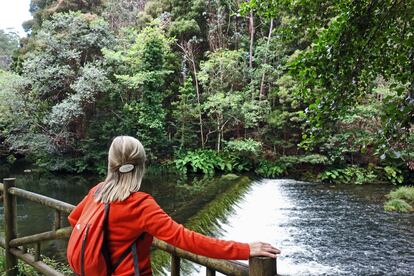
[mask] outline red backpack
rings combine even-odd
[[[133,242],[131,246],[124,252],[116,263],[112,265],[106,238],[108,230],[108,216],[110,208],[110,204],[104,204],[90,199],[85,206],[71,234],[67,249],[67,259],[72,269],[77,275],[86,276],[110,276],[116,269],[121,262],[131,253],[133,254],[135,276],[139,276],[137,247],[136,244],[137,240]]]

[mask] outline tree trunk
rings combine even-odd
[[[273,17],[270,22],[269,32],[267,41],[266,46],[266,54],[264,62],[264,64],[267,64],[267,55],[269,51],[268,50],[270,42],[272,32],[273,28],[273,24],[274,22]],[[263,71],[261,81],[260,87],[260,91],[259,98],[261,98],[265,96],[264,85],[265,75],[265,71]]]
[[[181,148],[183,148],[185,143],[185,123],[186,123],[183,119],[182,123],[181,132]]]
[[[220,127],[221,123],[220,124],[221,120],[221,116],[219,114],[219,117],[217,121],[217,134],[218,132],[217,136],[218,134],[217,143],[217,152],[220,152],[221,140],[221,131]]]
[[[219,123],[217,123],[217,140],[216,149],[218,153],[220,150],[220,134],[221,136],[219,128]]]
[[[196,67],[194,61],[192,62],[193,66],[195,82],[196,87],[197,101],[198,108],[199,114],[200,133],[200,134],[202,149],[204,149],[205,145],[204,137],[203,124],[201,108],[200,97],[200,93],[198,80],[197,75]]]
[[[253,50],[254,34],[255,30],[254,29],[254,22],[253,13],[250,13],[249,20],[249,25],[250,39],[249,56],[249,67],[252,68],[253,66]]]
[[[201,143],[202,149],[204,149],[205,145],[204,137],[203,124],[201,108],[200,97],[200,92],[198,80],[197,76],[197,72],[196,65],[194,59],[194,55],[192,51],[191,52],[191,62],[193,70],[195,84],[196,88],[197,102],[199,114],[200,133]]]
[[[193,46],[190,41],[187,42],[177,43],[177,46],[182,50],[185,57],[189,62],[193,72],[195,84],[197,99],[197,104],[199,116],[200,131],[201,145],[204,150],[205,145],[202,114],[201,107],[200,93],[200,89],[198,80],[197,75],[197,71],[193,50]]]

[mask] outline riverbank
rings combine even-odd
[[[204,151],[186,152],[185,154],[177,155],[175,159],[166,160],[162,163],[150,163],[146,170],[146,174],[166,174],[177,175],[181,177],[200,175],[211,176],[231,173],[236,174],[253,174],[259,177],[270,178],[291,178],[306,181],[332,183],[355,184],[359,185],[368,183],[389,184],[399,185],[412,183],[412,173],[406,174],[394,167],[388,166],[373,166],[341,165],[330,162],[326,156],[315,154],[295,156],[282,156],[274,160],[266,160],[253,155],[237,155],[226,153],[220,153],[210,150],[202,150]],[[6,177],[11,173],[26,173],[45,174],[50,173],[59,175],[59,174],[104,176],[107,170],[100,170],[92,166],[80,172],[61,170],[55,171],[35,164],[24,159],[21,159],[12,164],[4,164],[0,165],[0,177]]]
[[[255,178],[291,178],[302,181],[332,184],[339,184],[362,185],[374,183],[378,185],[398,185],[405,184],[403,175],[396,168],[388,167],[370,166],[366,168],[355,166],[336,168],[324,156],[318,155],[296,156],[286,156],[274,161],[259,161],[255,156],[237,156],[226,153],[219,153],[209,150],[190,152],[176,156],[176,159],[160,164],[152,164],[147,168],[146,175],[150,177],[160,175],[171,175],[183,182],[196,178],[206,178],[232,173],[249,175]],[[0,166],[0,175],[1,179],[10,175],[17,174],[25,175],[31,179],[39,178],[43,175],[53,175],[66,177],[67,173],[57,172],[50,172],[23,159],[16,162],[14,166]],[[397,198],[391,196],[388,200],[384,197],[384,207],[386,211],[411,212],[414,208],[410,194],[404,185],[398,193],[401,197]],[[92,183],[99,181],[104,175],[90,173],[78,174],[86,177]]]

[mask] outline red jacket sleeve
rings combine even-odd
[[[143,202],[144,206],[143,214],[145,223],[145,231],[155,237],[181,249],[200,255],[206,256],[211,258],[226,259],[248,259],[250,254],[250,249],[249,244],[230,241],[226,241],[208,237],[185,228],[183,225],[177,223],[166,214],[159,206],[151,196]]]
[[[68,220],[71,226],[74,227],[79,218],[82,213],[84,207],[87,201],[88,197],[88,196],[89,195],[85,196],[83,200],[75,207],[69,215],[68,218]]]

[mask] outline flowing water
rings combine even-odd
[[[232,176],[208,180],[180,181],[172,177],[160,176],[146,178],[142,186],[144,190],[152,194],[164,209],[175,219],[198,231],[221,238],[249,242],[258,240],[270,242],[283,251],[278,260],[278,274],[284,275],[414,275],[414,214],[387,213],[383,211],[384,195],[394,187],[379,185],[334,185],[318,184],[288,180],[259,180],[250,182],[246,177],[239,178]],[[17,174],[17,186],[74,204],[80,200],[86,192],[99,179],[82,177],[42,176],[23,174]],[[54,213],[39,205],[18,200],[18,234],[30,234],[50,230]],[[168,262],[168,256],[158,251],[153,253],[153,264],[156,271],[165,271],[165,266]],[[64,243],[51,242],[45,245],[45,251],[60,258],[56,252],[64,252]],[[185,265],[183,275],[205,275],[204,269],[197,266]]]
[[[269,242],[281,249],[282,253],[278,259],[278,274],[283,275],[414,275],[414,214],[405,214],[387,213],[383,211],[384,196],[393,187],[376,185],[357,186],[353,185],[337,185],[315,184],[290,180],[261,180],[253,183],[233,214],[226,218],[226,222],[221,223],[221,238],[248,241],[262,240]]]

